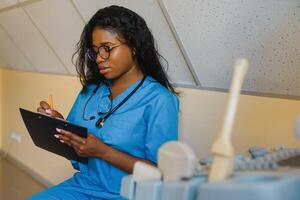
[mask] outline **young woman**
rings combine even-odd
[[[171,140],[177,140],[178,134],[178,98],[166,75],[160,62],[160,56],[155,47],[153,37],[144,20],[134,12],[123,7],[115,6],[110,6],[97,11],[84,28],[75,53],[77,55],[76,66],[83,88],[79,94],[67,118],[72,123],[88,128],[89,133],[87,138],[82,138],[73,133],[57,128],[56,138],[67,145],[73,147],[77,154],[88,158],[88,165],[72,161],[73,167],[79,171],[73,177],[60,184],[35,195],[29,199],[55,200],[62,199],[120,199],[120,185],[122,177],[133,171],[135,161],[141,161],[155,166],[157,162],[157,153],[160,146],[164,143]],[[61,114],[54,110],[50,110],[50,106],[45,102],[41,102],[37,112],[50,114],[55,117],[64,118]]]

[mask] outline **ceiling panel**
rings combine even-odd
[[[300,95],[300,5],[300,1],[291,1],[269,0],[264,1],[256,0],[249,1],[233,0],[212,0],[202,1],[192,0],[188,2],[179,0],[163,0],[180,38],[183,42],[183,45],[189,54],[202,86],[212,88],[228,89],[230,83],[233,63],[235,58],[244,57],[249,58],[250,66],[243,89],[247,91],[263,93],[268,93],[284,95]]]
[[[14,5],[18,3],[18,0],[0,0],[0,9],[10,6]]]
[[[140,15],[145,19],[153,34],[157,42],[160,53],[168,60],[169,64],[168,74],[173,82],[180,84],[191,85],[195,85],[193,78],[176,42],[160,8],[156,0],[132,0],[128,1],[120,0],[89,0],[88,3],[84,0],[73,0],[75,4],[85,20],[88,21],[95,12],[100,8],[115,4],[126,7],[136,12]]]
[[[59,73],[67,73],[65,68],[56,56],[43,37],[33,24],[30,19],[26,14],[21,8],[14,8],[16,9],[6,11],[0,13],[0,23],[18,47],[26,56],[34,66],[38,72]]]
[[[31,17],[38,28],[46,38],[59,57],[67,68],[72,74],[76,74],[76,70],[71,61],[71,57],[75,49],[75,44],[79,41],[81,33],[85,24],[78,14],[69,0],[44,0],[25,7],[26,11]]]
[[[6,63],[0,56],[0,68],[7,68],[8,67],[8,63],[7,65]]]
[[[28,71],[33,71],[35,70],[33,66],[32,65],[24,55],[16,46],[3,29],[0,26],[0,45],[1,43],[0,50],[0,56],[11,68],[16,69]]]

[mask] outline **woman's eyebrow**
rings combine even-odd
[[[101,42],[101,44],[100,42],[98,46],[97,45],[93,45],[94,47],[106,46],[110,46],[115,45],[115,43],[109,42]]]

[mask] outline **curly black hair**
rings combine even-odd
[[[88,84],[99,84],[105,80],[104,76],[99,73],[96,62],[86,58],[87,50],[92,47],[92,33],[95,28],[103,28],[115,32],[120,38],[124,39],[130,49],[135,52],[135,57],[137,64],[145,75],[150,75],[158,82],[170,91],[176,94],[178,94],[170,83],[167,75],[161,63],[161,58],[167,63],[166,59],[159,54],[155,45],[154,39],[152,34],[143,18],[134,12],[126,8],[119,6],[113,5],[98,10],[85,26],[81,35],[80,41],[76,44],[76,50],[72,57],[72,60],[75,66],[81,83],[84,89]],[[74,59],[78,53],[75,63]]]

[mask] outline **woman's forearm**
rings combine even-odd
[[[153,163],[147,160],[139,158],[132,156],[120,151],[113,148],[109,146],[107,146],[107,150],[103,153],[99,154],[97,157],[103,160],[104,160],[114,166],[128,173],[132,173],[135,162],[140,161],[144,162],[153,166],[155,166]]]

